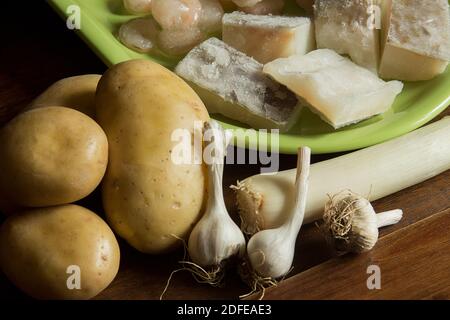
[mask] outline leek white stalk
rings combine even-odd
[[[261,231],[255,234],[250,240],[247,247],[248,257],[251,267],[259,277],[277,279],[283,277],[289,272],[292,266],[295,250],[295,243],[303,221],[305,211],[309,172],[310,159],[311,149],[304,147],[299,150],[296,176],[294,205],[289,213],[290,215],[283,225],[275,229],[270,229]]]
[[[310,190],[308,195],[304,223],[309,223],[321,219],[324,206],[328,199],[326,194],[335,194],[348,189],[358,194],[366,196],[373,200],[379,199],[424,181],[450,169],[450,117],[446,117],[440,120],[396,139],[358,151],[333,159],[311,165]],[[270,229],[280,227],[287,218],[286,214],[290,213],[295,193],[293,187],[296,174],[295,169],[277,173],[273,175],[259,175],[251,177],[239,183],[236,189],[237,202],[242,220],[242,228],[246,233],[253,234],[259,230]]]
[[[378,229],[387,226],[395,224],[401,220],[403,215],[403,211],[399,209],[384,212],[376,214],[371,204],[367,199],[348,190],[346,190],[330,198],[325,207],[323,221],[321,228],[325,235],[329,243],[337,253],[342,254],[349,252],[361,253],[371,250],[375,245],[378,240]]]
[[[220,276],[224,263],[229,259],[234,256],[242,257],[245,252],[245,239],[243,233],[230,217],[226,208],[223,195],[222,183],[224,164],[224,159],[227,147],[231,139],[231,134],[225,132],[216,121],[211,120],[210,123],[205,123],[205,140],[207,140],[207,136],[211,136],[211,142],[204,149],[209,148],[211,155],[214,154],[207,162],[208,168],[208,197],[206,211],[204,215],[194,228],[189,238],[188,245],[188,252],[191,259],[194,264],[206,270],[211,270],[210,279],[210,283],[213,284],[219,279],[214,275]]]

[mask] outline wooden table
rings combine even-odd
[[[304,228],[298,240],[294,269],[288,279],[266,292],[266,299],[405,299],[409,298],[430,299],[450,299],[450,210],[450,171],[426,182],[375,202],[374,207],[378,211],[402,207],[405,213],[404,219],[397,225],[382,230],[380,241],[372,252],[358,256],[350,255],[338,258],[333,257],[315,226],[311,225]],[[2,43],[0,51],[0,126],[10,119],[37,95],[56,80],[70,76],[89,73],[103,73],[106,68],[78,37],[66,28],[64,23],[42,2],[33,1],[25,10],[16,1],[11,11],[19,14],[2,16],[0,32]],[[177,268],[177,261],[183,256],[181,251],[165,256],[153,256],[140,254],[121,241],[122,260],[119,274],[113,283],[96,298],[101,299],[158,299],[171,271]],[[179,273],[174,277],[165,299],[234,299],[249,291],[236,276],[230,275],[224,288],[214,288],[196,283],[188,273]],[[226,166],[225,187],[258,172],[258,166],[246,165]],[[0,297],[10,299],[27,299],[24,295],[14,288],[4,276],[0,274]],[[367,268],[371,265],[378,265],[381,269],[381,290],[368,290],[366,283],[368,277]],[[101,211],[98,192],[82,202],[97,212]],[[281,156],[282,170],[295,167],[296,158],[292,156]],[[230,212],[236,212],[232,192],[226,188],[226,197]],[[314,156],[313,161],[323,160],[332,156]],[[449,108],[444,114],[450,115]]]

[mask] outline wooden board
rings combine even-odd
[[[267,293],[266,298],[279,299],[322,298],[389,298],[400,299],[409,297],[420,298],[450,298],[450,262],[447,254],[450,237],[448,232],[450,200],[450,171],[426,182],[375,202],[374,206],[377,211],[399,208],[405,210],[405,217],[400,224],[382,230],[380,243],[371,253],[360,256],[351,256],[335,259],[314,225],[306,226],[299,237],[294,269],[286,281]],[[0,77],[0,127],[16,114],[37,95],[55,81],[68,76],[90,73],[103,73],[106,68],[75,34],[66,28],[63,22],[42,2],[27,3],[27,10],[23,11],[18,2],[11,2],[13,12],[21,12],[22,16],[6,15],[2,18],[0,32],[3,41],[0,53],[1,68]],[[96,298],[101,299],[159,299],[170,273],[178,267],[177,262],[184,255],[181,250],[165,256],[153,256],[140,254],[120,240],[122,258],[119,274],[113,283]],[[174,277],[165,299],[234,299],[249,291],[232,271],[224,288],[214,288],[196,283],[189,274],[181,272]],[[224,186],[228,186],[259,171],[259,165],[231,165],[226,167]],[[366,268],[368,263],[380,263],[382,270],[382,291],[372,292],[364,289],[367,277]],[[0,273],[0,299],[27,299]],[[101,203],[97,192],[81,203],[101,214]],[[295,168],[296,158],[291,156],[280,156],[281,169]],[[233,193],[226,187],[226,199],[230,212],[236,214]],[[336,155],[314,156],[314,162],[326,159]],[[34,24],[39,18],[39,28]],[[32,60],[28,52],[33,52]],[[450,109],[445,114],[450,116]]]
[[[340,258],[336,258],[312,268],[286,280],[275,288],[267,290],[265,299],[280,299],[284,300],[301,299],[421,299],[429,298],[438,299],[450,299],[450,240],[448,234],[450,226],[450,209],[446,210],[384,236],[379,241],[375,249],[368,253],[359,255],[349,255]],[[367,283],[373,284],[375,280],[369,277],[375,274],[371,266],[379,267],[380,282],[378,287],[369,289]]]

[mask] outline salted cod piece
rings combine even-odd
[[[262,64],[240,52],[216,38],[210,38],[192,50],[176,67],[175,72],[191,85],[206,105],[210,113],[217,113],[246,124],[253,128],[260,129],[279,129],[286,132],[296,120],[300,107],[297,97],[285,87],[276,82],[262,72],[263,68]]]
[[[450,35],[449,6],[447,0],[384,0],[384,21],[382,42],[384,51],[382,56],[379,73],[382,78],[410,81],[428,80],[444,72],[450,59]]]
[[[317,42],[317,48],[324,48],[331,49],[340,54],[346,54],[350,56],[353,62],[377,74],[380,57],[380,35],[381,23],[377,26],[377,22],[381,22],[381,17],[374,19],[376,14],[381,14],[381,9],[378,5],[379,0],[316,0],[314,7],[316,40]]]
[[[315,43],[314,24],[309,17],[296,17],[265,15],[257,15],[247,14],[240,12],[232,12],[234,13],[225,14],[222,20],[223,25],[222,40],[229,45],[253,58],[263,64],[267,63],[281,57],[288,57],[295,54],[305,54],[315,49]]]
[[[357,65],[347,58],[341,56],[332,50],[326,49],[319,49],[302,56],[298,55],[278,59],[264,66],[264,72],[289,88],[302,98],[307,101],[312,111],[320,115],[322,119],[337,129],[363,120],[385,112],[390,108],[396,97],[403,90],[403,84],[398,81],[385,82],[368,70]]]

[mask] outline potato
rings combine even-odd
[[[75,110],[61,107],[48,107],[29,111],[19,115],[0,130],[0,171],[2,175],[0,182],[0,189],[4,190],[7,199],[20,206],[29,207],[41,207],[57,205],[75,202],[89,195],[99,184],[106,170],[108,153],[108,144],[106,136],[100,126],[87,116]]]
[[[92,118],[95,118],[95,94],[98,82],[101,77],[100,75],[90,74],[89,75],[85,75],[66,78],[58,81],[52,85],[32,102],[26,109],[27,110],[52,106],[60,106],[70,108],[72,108],[85,114]]]
[[[100,81],[97,92],[96,108],[98,121],[105,131],[110,143],[109,164],[103,184],[103,202],[108,221],[114,230],[134,247],[142,252],[155,254],[165,252],[174,248],[182,243],[177,237],[185,238],[200,217],[205,197],[205,166],[201,164],[176,164],[172,160],[171,154],[175,146],[184,144],[172,140],[171,136],[175,129],[186,129],[190,138],[194,133],[194,122],[198,121],[201,125],[209,119],[205,106],[192,89],[182,80],[164,67],[150,61],[142,60],[133,60],[116,65],[107,72]],[[184,145],[189,148],[192,141],[188,141]]]
[[[67,205],[57,207],[38,209],[34,209],[9,217],[0,228],[0,266],[7,277],[19,288],[34,298],[43,299],[90,299],[106,288],[112,281],[118,272],[120,257],[119,245],[113,233],[107,224],[99,217],[91,211],[76,205]]]

